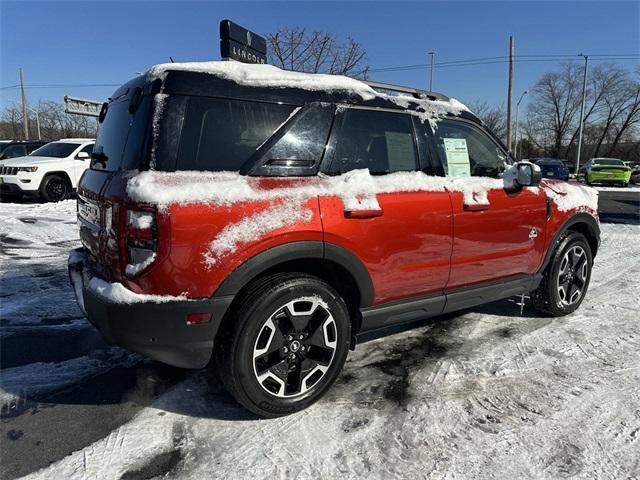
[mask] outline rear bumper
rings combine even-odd
[[[73,250],[69,258],[69,275],[78,303],[91,324],[96,327],[107,341],[164,363],[185,368],[203,368],[209,363],[213,350],[215,336],[223,318],[233,297],[224,297],[208,299],[170,301],[159,303],[152,301],[143,301],[131,303],[117,303],[103,296],[88,286],[90,281],[94,277],[89,258],[84,249]],[[211,313],[210,323],[187,326],[186,317],[188,313]]]
[[[631,172],[609,173],[593,171],[587,174],[587,180],[593,183],[628,183],[630,180]]]

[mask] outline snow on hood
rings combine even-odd
[[[594,214],[598,208],[598,197],[599,193],[596,189],[583,185],[573,183],[543,179],[541,186],[554,203],[559,211],[568,211],[572,210],[585,211],[589,211]]]
[[[29,155],[29,156],[16,157],[11,159],[1,160],[0,165],[13,167],[28,166],[46,165],[47,164],[67,160],[69,159],[65,157],[61,158],[55,157],[33,156]]]
[[[423,99],[419,99],[408,95],[391,95],[377,91],[364,82],[346,76],[323,74],[313,74],[283,70],[272,65],[260,64],[248,64],[232,61],[213,61],[209,62],[171,63],[160,64],[151,68],[148,73],[149,82],[164,77],[168,71],[190,71],[210,74],[243,85],[252,87],[297,88],[310,91],[343,92],[359,97],[363,100],[371,100],[375,98],[385,99],[405,108],[409,107],[410,103],[417,104],[417,110],[410,110],[407,112],[419,117],[423,121],[429,121],[434,128],[434,122],[448,114],[457,115],[464,111],[470,111],[465,105],[453,98],[448,101]]]

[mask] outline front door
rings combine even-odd
[[[509,194],[498,181],[496,188],[487,189],[487,201],[480,204],[467,205],[462,191],[451,191],[454,222],[454,236],[451,263],[451,273],[447,288],[458,288],[480,283],[535,273],[542,262],[546,231],[546,196],[539,187],[525,188]],[[477,177],[476,186],[482,178],[501,178],[508,156],[499,143],[480,127],[462,119],[445,119],[439,123],[434,135],[436,144],[446,175],[457,178],[464,178],[473,183]]]

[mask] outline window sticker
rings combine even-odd
[[[466,139],[462,138],[443,138],[447,162],[447,174],[450,176],[470,176],[470,163]]]
[[[411,134],[403,132],[398,132],[386,131],[385,136],[388,156],[388,160],[391,170],[411,170],[415,169],[415,159],[413,139]]]

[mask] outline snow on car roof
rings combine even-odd
[[[310,91],[337,91],[348,92],[358,96],[364,100],[369,100],[377,97],[377,92],[364,82],[346,76],[323,74],[312,74],[283,70],[272,65],[266,65],[246,64],[233,61],[213,61],[209,62],[167,63],[154,66],[149,70],[148,77],[150,81],[160,78],[168,71],[187,71],[210,74],[242,85],[255,87],[298,88]]]
[[[95,139],[93,138],[66,138],[62,139],[56,140],[56,142],[84,142],[95,141]]]
[[[429,121],[434,129],[435,122],[448,114],[459,115],[464,111],[470,111],[464,104],[454,98],[447,100],[438,99],[416,98],[407,94],[393,95],[376,90],[366,83],[356,79],[341,75],[319,74],[306,73],[283,70],[272,65],[260,64],[246,64],[234,61],[212,61],[207,62],[166,63],[153,66],[148,73],[148,81],[163,79],[169,71],[185,71],[210,74],[248,87],[277,88],[296,88],[309,91],[324,92],[343,92],[360,98],[365,101],[377,98],[388,100],[403,108],[407,108],[408,112],[419,117],[422,122]],[[414,110],[408,109],[411,102],[416,105]]]

